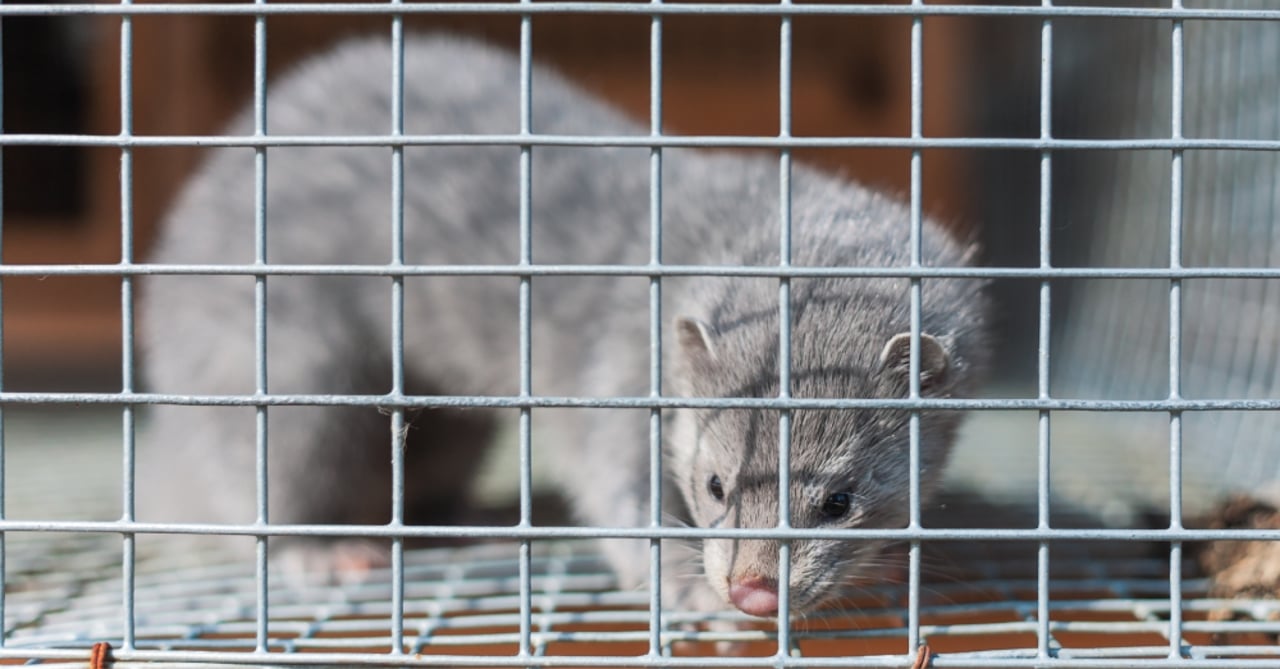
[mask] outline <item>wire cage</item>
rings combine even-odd
[[[0,147],[73,146],[110,154],[119,192],[119,262],[43,261],[0,265],[6,285],[30,278],[106,277],[119,288],[121,379],[110,392],[0,389],[5,420],[0,528],[1,662],[81,665],[268,666],[1256,667],[1280,662],[1280,607],[1264,550],[1259,578],[1234,592],[1224,591],[1195,559],[1199,542],[1280,542],[1280,528],[1197,523],[1232,493],[1266,497],[1280,473],[1271,424],[1280,414],[1274,347],[1274,282],[1280,279],[1280,11],[1267,0],[1163,3],[965,4],[553,2],[1,4],[0,20],[76,15],[110,21],[118,36],[118,124],[94,133],[3,132]],[[412,396],[399,386],[390,396],[259,393],[234,396],[153,393],[139,387],[134,313],[137,285],[151,276],[239,275],[263,285],[292,274],[374,275],[398,291],[407,277],[454,273],[513,276],[525,288],[545,275],[632,275],[655,286],[688,273],[745,272],[785,282],[806,275],[805,267],[698,267],[550,265],[430,267],[409,264],[316,266],[155,264],[135,251],[135,157],[154,148],[244,146],[266,161],[273,148],[318,141],[335,146],[387,146],[389,161],[406,147],[476,141],[516,147],[623,145],[648,148],[659,171],[663,151],[688,148],[766,150],[779,158],[783,201],[793,154],[811,149],[895,149],[908,156],[906,188],[918,259],[926,152],[983,151],[971,189],[989,267],[895,267],[918,295],[922,281],[949,277],[992,281],[1009,343],[991,390],[975,399],[903,401],[912,412],[969,410],[947,494],[924,509],[915,472],[910,527],[846,532],[841,539],[891,539],[886,580],[865,583],[840,607],[777,624],[736,613],[705,614],[662,607],[659,591],[621,589],[592,539],[646,537],[654,576],[662,570],[660,546],[702,537],[805,539],[815,531],[791,528],[739,531],[657,526],[627,529],[535,522],[530,431],[517,434],[516,521],[440,526],[221,525],[140,521],[136,512],[138,414],[154,404],[241,406],[260,414],[288,405],[380,407],[402,428],[411,409],[486,405],[527,415],[547,407],[673,409],[689,403],[663,394],[624,398]],[[266,132],[267,48],[274,21],[296,16],[355,17],[390,24],[390,49],[403,50],[407,20],[459,14],[506,18],[520,24],[516,49],[524,72],[540,53],[531,26],[548,16],[629,16],[647,23],[647,136],[544,136],[525,112],[520,133],[473,138],[406,134],[298,139]],[[138,23],[175,17],[252,22],[253,135],[136,133],[133,32]],[[792,129],[793,21],[817,17],[891,17],[905,22],[906,133],[801,135]],[[776,25],[777,90],[778,130],[767,134],[677,134],[664,131],[664,29],[688,16],[753,17]],[[926,132],[925,31],[943,20],[973,21],[974,32],[1017,30],[972,60],[989,75],[969,91],[984,111],[953,135]],[[291,586],[266,555],[272,536],[360,536],[389,543],[391,563],[358,582]],[[255,558],[173,548],[168,537],[231,535],[256,546]],[[777,408],[859,408],[857,399],[802,402],[782,396]],[[653,332],[663,329],[657,297],[649,303]],[[1017,43],[1034,57],[1001,62]],[[519,329],[527,341],[532,321],[525,302]],[[661,518],[661,486],[655,484],[651,514]],[[387,90],[403,90],[405,72],[396,69]],[[265,237],[269,214],[262,208],[254,233]],[[3,76],[31,64],[4,59]],[[265,192],[265,167],[258,163],[254,183]],[[260,298],[253,307],[264,331],[266,307]],[[654,178],[649,193],[661,203],[662,180]],[[520,192],[537,197],[527,171]],[[655,419],[654,462],[663,429]]]

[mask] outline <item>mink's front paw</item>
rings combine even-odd
[[[372,572],[387,568],[390,563],[390,554],[386,546],[374,541],[347,538],[334,540],[313,540],[309,539],[282,541],[278,548],[273,546],[271,554],[272,561],[278,566],[287,585],[295,589],[359,584],[368,580]]]
[[[760,631],[770,623],[727,620],[722,615],[738,615],[724,598],[713,589],[702,574],[681,579],[665,578],[663,588],[663,608],[666,613],[679,615],[686,621],[675,626],[695,637],[722,637],[713,641],[688,640],[676,642],[673,647],[679,654],[687,656],[762,656],[772,651],[767,634]],[[725,639],[726,636],[743,637],[745,632],[747,638]]]

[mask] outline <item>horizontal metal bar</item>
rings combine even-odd
[[[452,264],[448,265],[272,264],[20,264],[0,265],[0,277],[21,276],[35,277],[116,276],[343,276],[366,277],[495,276],[523,277],[547,276],[718,277],[798,278],[877,278],[1036,279],[1280,279],[1280,267],[1065,267],[836,267],[705,265],[596,265],[590,264],[494,265]]]
[[[642,135],[456,134],[424,135],[152,135],[18,134],[0,134],[0,146],[76,146],[122,148],[158,147],[379,147],[446,146],[551,146],[576,147],[812,149],[833,148],[963,149],[1017,149],[1034,151],[1071,150],[1227,150],[1280,151],[1280,139],[1188,138],[1129,138],[1087,139],[992,137],[811,136],[717,135]],[[130,7],[150,7],[154,5],[126,5]],[[1,10],[14,5],[0,5]]]
[[[486,596],[472,601],[471,608],[425,613],[420,610],[406,611],[415,616],[430,615],[416,630],[406,629],[407,641],[438,650],[449,646],[514,643],[518,632],[491,631],[512,627],[511,615],[499,610],[511,604],[516,593],[500,596]],[[295,653],[310,649],[369,648],[387,644],[384,633],[389,613],[378,608],[376,613],[363,603],[358,608],[361,618],[345,618],[358,614],[356,604],[349,608],[331,607],[325,621],[278,621],[273,631],[300,634],[290,645]],[[621,643],[647,640],[649,613],[641,609],[537,613],[538,620],[545,628],[532,634],[535,644],[568,642]],[[678,626],[662,633],[663,641],[771,641],[776,637],[765,629],[745,629],[708,631],[679,628],[683,624],[713,620],[725,622],[752,622],[756,619],[734,611],[703,613],[665,611],[662,618],[666,625]],[[1052,621],[1051,626],[1055,632],[1071,631],[1121,635],[1167,632],[1167,622],[1158,620],[1112,621]],[[924,624],[919,631],[925,636],[950,635],[1020,634],[1035,631],[1034,620],[984,623]],[[795,632],[804,639],[828,641],[905,638],[905,627],[841,628],[811,628]],[[201,626],[207,632],[214,624],[222,639],[183,640],[185,648],[213,650],[236,646],[235,636],[253,632],[253,621],[222,620]],[[1185,630],[1198,632],[1275,633],[1280,622],[1212,622],[1188,621]],[[1027,602],[994,602],[991,608],[968,606],[929,606],[930,614],[950,617],[996,611],[1008,615],[1022,608]],[[14,647],[34,647],[58,638],[60,628],[76,629],[64,623],[41,629],[42,634],[10,640]],[[846,620],[848,614],[829,610],[805,616],[808,622]],[[181,618],[166,623],[158,620],[164,616],[154,614],[148,618],[152,628],[189,626],[189,619]],[[114,606],[114,601],[104,601],[85,610],[83,597],[76,604],[86,617]],[[593,602],[587,597],[569,604],[572,598],[561,593],[558,604],[588,608]],[[875,616],[905,616],[905,607],[876,609]],[[1133,605],[1167,605],[1168,600],[1129,600],[1123,600],[1132,612]],[[583,624],[614,626],[608,630],[566,629]],[[1060,605],[1052,607],[1056,613],[1086,610]],[[1072,649],[1071,653],[1084,656],[1086,649]],[[1106,655],[1106,651],[1098,648],[1092,655]],[[1078,583],[1068,579],[1065,584],[1079,588]]]
[[[473,539],[552,540],[597,538],[694,539],[717,538],[740,539],[938,541],[1098,541],[1157,542],[1180,541],[1280,541],[1280,529],[1199,529],[1011,528],[859,528],[837,529],[811,528],[703,528],[691,527],[625,528],[563,526],[416,526],[349,525],[160,523],[156,522],[27,520],[0,519],[0,532],[130,534],[276,537],[283,536],[436,539],[468,538]]]
[[[233,666],[401,666],[520,667],[530,666],[607,667],[866,667],[908,666],[909,658],[899,655],[818,657],[723,657],[642,655],[638,656],[500,655],[403,655],[356,653],[279,653],[112,649],[112,666],[125,669],[137,662],[200,662],[202,667],[217,663]],[[1103,657],[1063,657],[1037,658],[1032,650],[1009,650],[997,655],[950,653],[934,655],[930,667],[982,667],[1113,668],[1121,658],[1125,667],[1141,669],[1255,669],[1262,665],[1258,659],[1228,658],[1172,658],[1156,655],[1157,647],[1105,648]],[[88,650],[77,651],[0,648],[0,658],[86,659]],[[1071,655],[1071,650],[1054,651],[1061,655]]]
[[[545,408],[674,409],[678,408],[826,410],[835,409],[891,409],[932,411],[955,410],[1036,410],[1132,412],[1205,411],[1280,411],[1280,398],[1108,400],[1101,399],[1031,398],[977,398],[973,399],[925,398],[916,399],[820,398],[586,397],[552,396],[425,396],[290,394],[200,395],[126,392],[122,393],[34,392],[0,391],[0,405],[127,405],[168,404],[194,406],[364,406],[376,408]]]
[[[388,645],[388,637],[359,634],[370,630],[367,626],[347,632],[360,635],[276,640],[270,644],[271,650],[283,650],[291,653],[334,652],[340,649],[384,647]],[[621,644],[643,642],[649,638],[649,632],[643,628],[634,631],[564,632],[536,632],[531,637],[535,645],[567,643]],[[439,636],[419,636],[406,629],[406,642],[439,652],[453,646],[467,646],[513,644],[519,639],[517,632],[477,634],[468,632]],[[715,642],[772,642],[775,636],[759,630],[715,633],[674,630],[661,635],[664,643],[688,641]],[[811,631],[793,632],[800,640],[861,641],[872,639],[905,639],[906,628],[875,628],[822,633]],[[1062,656],[1080,658],[1092,657],[1159,656],[1151,647],[1104,647],[1094,649],[1075,648],[1064,651]],[[181,646],[190,651],[212,652],[242,647],[249,651],[248,639],[219,639],[215,641],[202,638],[196,640],[184,640]],[[992,623],[963,626],[965,634],[1023,634],[1034,631],[1033,624]],[[1280,649],[1253,646],[1237,650],[1214,647],[1212,655],[1260,655],[1280,659]],[[1212,631],[1231,633],[1274,633],[1274,626],[1270,628],[1234,623]],[[1124,622],[1121,626],[1126,634],[1167,632],[1167,624],[1150,623],[1139,626]],[[247,625],[220,624],[217,629],[219,634],[242,635],[252,631]],[[49,643],[49,638],[37,637],[33,640],[21,639],[12,643],[12,648],[37,648]],[[921,636],[954,635],[946,626],[921,625]],[[1119,633],[1104,621],[1075,630],[1099,633]],[[496,624],[503,626],[510,624],[510,616],[494,616]],[[1187,630],[1209,632],[1201,625],[1188,625]],[[288,627],[272,625],[274,633],[286,631]],[[338,628],[324,628],[325,633],[342,633]],[[548,623],[548,615],[538,614],[539,622]],[[575,623],[587,622],[577,613]],[[591,623],[601,623],[592,617]]]
[[[638,2],[579,2],[549,1],[524,4],[513,2],[430,2],[399,4],[377,3],[281,3],[262,4],[164,3],[131,5],[58,3],[45,5],[25,4],[0,4],[0,16],[63,15],[237,15],[266,16],[290,14],[414,15],[425,14],[532,15],[549,14],[629,14],[647,16],[702,15],[803,16],[977,16],[1058,18],[1073,17],[1098,18],[1209,20],[1280,20],[1280,9],[1256,9],[1107,7],[948,5],[811,4],[682,3],[676,4]]]

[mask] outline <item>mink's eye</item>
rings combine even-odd
[[[825,519],[834,520],[843,517],[849,512],[851,505],[851,494],[842,492],[828,495],[820,507],[820,512]]]
[[[718,475],[712,475],[708,481],[707,488],[711,495],[718,501],[724,501],[724,491],[722,483]]]

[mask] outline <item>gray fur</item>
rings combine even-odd
[[[391,152],[385,148],[289,147],[268,150],[268,252],[270,263],[387,263],[390,259]],[[385,393],[390,389],[390,281],[377,277],[270,277],[267,282],[269,388],[272,392]],[[531,283],[533,393],[592,397],[643,396],[650,392],[647,278],[537,277]],[[649,149],[536,147],[532,153],[533,260],[538,263],[645,264],[649,253]],[[270,522],[385,522],[389,512],[386,417],[371,410],[283,407],[269,409]],[[895,335],[909,330],[909,281],[902,279],[792,280],[792,394],[797,397],[905,397],[907,381]],[[777,396],[778,280],[698,277],[662,281],[666,336],[663,392],[705,396]],[[405,157],[405,261],[412,264],[516,263],[518,254],[519,149],[511,147],[407,147]],[[406,278],[404,327],[408,393],[515,395],[518,391],[518,281],[510,277]],[[769,157],[670,149],[663,151],[663,259],[664,263],[775,265],[778,261],[778,160]],[[143,322],[150,390],[225,394],[253,392],[253,279],[248,277],[157,277],[145,285]],[[698,525],[766,526],[776,522],[777,418],[771,411],[679,411],[664,435],[670,481],[688,503],[688,519]],[[146,439],[148,459],[168,469],[143,481],[144,514],[243,522],[254,520],[254,410],[157,406]],[[811,500],[845,489],[858,500],[849,523],[901,526],[907,513],[906,412],[796,412],[792,436],[793,525],[814,525]],[[536,458],[550,458],[578,519],[592,526],[644,526],[649,514],[647,410],[533,410]],[[500,50],[452,37],[415,37],[405,40],[405,115],[408,134],[518,132],[518,62]],[[909,262],[908,209],[898,201],[799,165],[792,171],[793,265],[905,267]],[[385,134],[390,126],[390,48],[383,40],[350,42],[270,85],[270,134]],[[253,153],[247,149],[217,149],[178,199],[154,255],[154,262],[250,262],[253,258]],[[928,280],[923,283],[925,387],[932,396],[968,396],[985,361],[985,304],[978,281]],[[457,416],[426,411],[410,431],[407,476],[412,509],[438,512],[462,498],[493,416],[477,409]],[[644,135],[645,131],[547,70],[534,68],[533,128],[539,133]],[[836,593],[874,546],[797,541],[793,574],[796,611],[807,610]],[[720,594],[732,570],[776,573],[776,548],[771,542],[707,542],[710,588]],[[943,467],[959,415],[927,411],[922,418],[923,482],[930,491]],[[965,265],[970,253],[926,221],[922,261],[928,265]],[[628,542],[612,542],[605,552],[627,586],[647,580],[647,552]],[[732,511],[710,504],[705,480],[713,472],[723,477]],[[678,594],[696,606],[724,605],[688,590],[683,580]],[[247,114],[230,132],[251,133]]]

